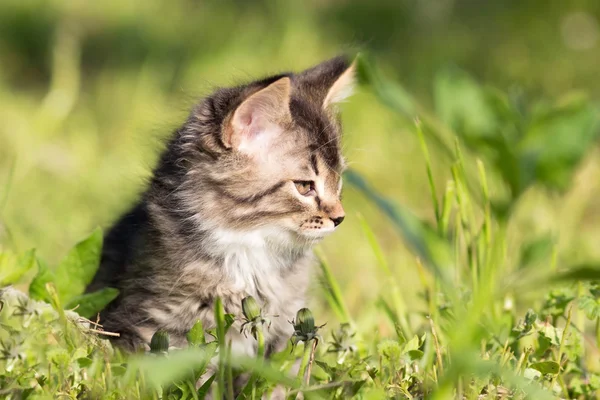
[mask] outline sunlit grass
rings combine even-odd
[[[243,33],[236,30],[237,9],[218,22],[206,16],[176,31],[174,21],[187,19],[183,7],[166,11],[154,4],[138,15],[135,8],[113,2],[111,7],[69,11],[83,21],[96,21],[104,30],[135,25],[155,47],[143,58],[131,53],[128,65],[112,65],[110,58],[82,66],[87,31],[70,30],[69,19],[52,36],[48,55],[51,74],[43,84],[15,89],[0,64],[0,284],[12,284],[45,303],[32,302],[13,291],[3,293],[4,308],[0,314],[0,396],[57,395],[76,397],[85,394],[132,398],[173,397],[201,398],[211,384],[230,399],[233,376],[238,370],[254,372],[243,398],[256,398],[280,384],[293,396],[302,391],[306,397],[346,398],[356,394],[365,398],[520,398],[594,398],[600,387],[600,292],[595,284],[600,256],[597,206],[594,201],[599,192],[600,158],[594,140],[598,133],[598,106],[584,97],[565,95],[550,101],[530,101],[483,87],[463,72],[441,71],[432,88],[431,101],[425,101],[363,59],[361,85],[356,96],[343,106],[344,144],[350,166],[345,187],[346,222],[318,251],[321,263],[309,303],[318,326],[324,323],[310,373],[292,371],[294,362],[303,358],[307,367],[313,342],[305,343],[290,355],[291,347],[271,360],[230,358],[224,334],[230,317],[221,312],[213,343],[192,343],[193,351],[169,351],[167,355],[126,358],[97,337],[94,326],[62,308],[80,306],[75,310],[89,317],[115,293],[102,293],[83,298],[65,288],[86,283],[66,280],[68,249],[98,225],[107,227],[140,193],[166,137],[186,116],[195,99],[213,88],[288,69],[299,70],[338,52],[334,39],[321,35],[317,21],[299,7],[292,20],[274,27],[278,34],[264,36],[264,25],[269,20],[260,13],[242,15],[252,22]],[[217,354],[218,373],[207,368],[207,360]],[[198,36],[181,46],[182,30]],[[219,28],[229,32],[218,39],[208,35]],[[197,387],[195,382],[204,372],[209,384]],[[84,265],[88,273],[96,267],[95,261]]]

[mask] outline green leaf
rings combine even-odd
[[[447,69],[437,75],[434,85],[434,98],[436,111],[443,121],[456,132],[467,139],[473,139],[481,137],[494,135],[497,123],[494,112],[488,105],[484,91],[468,74],[456,69]]]
[[[38,272],[30,284],[29,289],[29,296],[33,299],[37,300],[41,300],[49,302],[50,300],[48,293],[46,289],[46,284],[54,281],[54,274],[50,271],[48,267],[43,261],[36,257],[36,261],[38,266]]]
[[[118,296],[119,292],[117,289],[111,288],[104,288],[95,292],[81,295],[74,297],[67,303],[66,308],[71,309],[77,307],[75,311],[83,317],[90,318],[94,316],[103,309]]]
[[[78,364],[80,368],[86,368],[91,366],[93,362],[93,360],[88,357],[82,357],[77,359]]]
[[[111,372],[114,376],[124,376],[127,371],[127,369],[125,366],[118,364],[110,364]]]
[[[204,373],[210,361],[216,353],[218,349],[218,342],[214,341],[202,346],[201,348],[205,353],[207,355],[206,362],[202,363],[199,363],[196,370],[198,378]]]
[[[424,356],[424,352],[420,350],[411,350],[406,353],[409,357],[411,361],[415,361],[419,360]]]
[[[198,397],[202,399],[207,395],[209,391],[212,384],[216,377],[216,374],[213,374],[211,377],[206,380],[198,390],[197,393]]]
[[[544,236],[537,238],[532,241],[525,244],[522,249],[520,258],[519,267],[524,268],[545,260],[551,255],[554,245],[554,241],[551,235],[544,235]]]
[[[579,299],[579,308],[584,311],[589,320],[596,320],[596,318],[600,317],[600,303],[597,299],[590,296],[584,296]]]
[[[175,394],[180,397],[179,398],[183,399],[187,399],[192,396],[189,396],[190,392],[189,381],[185,380],[185,381],[174,382],[173,385],[178,388],[180,392]]]
[[[78,243],[67,255],[55,270],[56,282],[59,296],[62,301],[66,302],[70,300],[75,296],[83,293],[86,287],[92,280],[98,268],[100,260],[103,239],[101,229],[96,229],[88,238]]]
[[[149,382],[157,386],[164,385],[183,378],[189,374],[193,369],[210,361],[209,356],[205,351],[195,348],[190,348],[185,350],[177,351],[169,353],[168,357],[162,357],[140,356],[131,360],[129,364],[133,370],[138,370],[146,375]]]
[[[232,314],[227,313],[227,314],[224,315],[224,319],[225,323],[224,332],[227,333],[230,328],[235,322],[235,316]]]
[[[206,341],[203,326],[201,320],[197,320],[197,321],[186,335],[187,340],[189,345],[193,347],[202,345],[206,343]]]
[[[541,362],[534,363],[529,366],[529,367],[542,373],[543,374],[556,374],[559,372],[560,368],[559,364],[557,362],[553,361],[543,361]]]
[[[537,327],[539,335],[548,340],[550,345],[555,346],[560,346],[560,341],[561,343],[563,333],[563,329],[555,327],[547,322],[538,323],[538,327]]]
[[[407,353],[408,352],[414,350],[418,350],[420,346],[419,339],[417,335],[416,334],[413,338],[404,345],[403,352]]]
[[[586,101],[581,99],[576,99],[549,109],[539,115],[530,126],[518,148],[522,181],[536,181],[551,189],[565,190],[570,183],[575,168],[589,149],[593,141],[598,137],[600,121],[598,110]]]
[[[86,357],[89,355],[89,352],[86,346],[81,346],[83,347],[78,347],[71,355],[71,359],[75,361],[81,358]]]
[[[419,360],[423,357],[424,353],[423,351],[419,350],[420,344],[421,343],[419,338],[416,334],[412,339],[405,344],[402,351],[406,355],[407,355],[410,361],[414,361]]]
[[[526,329],[530,329],[537,320],[537,314],[531,309],[529,309],[526,314],[525,319]]]
[[[17,282],[35,265],[35,250],[32,249],[18,256],[11,252],[0,252],[0,287],[8,286]]]
[[[317,360],[315,360],[316,365],[317,365],[331,378],[335,378],[336,376],[336,369],[330,366],[325,362]]]
[[[579,281],[593,281],[600,280],[600,265],[596,264],[582,264],[557,273],[548,278],[548,281],[552,283],[557,283]]]
[[[301,382],[299,382],[269,363],[265,363],[262,359],[239,356],[230,360],[232,366],[243,370],[252,371],[271,383],[274,384],[282,384],[288,387],[294,388],[298,388]]]

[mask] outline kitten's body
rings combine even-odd
[[[88,291],[108,286],[120,288],[120,296],[103,311],[101,319],[104,329],[122,334],[117,344],[132,350],[146,346],[157,329],[169,330],[172,346],[185,346],[185,333],[200,319],[208,330],[214,327],[214,300],[220,296],[226,312],[241,317],[241,300],[247,296],[254,296],[272,318],[272,325],[266,334],[268,352],[284,346],[292,331],[289,322],[303,305],[312,261],[311,246],[341,222],[343,210],[339,201],[339,175],[343,167],[339,147],[340,129],[331,107],[342,97],[341,91],[347,89],[351,70],[345,60],[337,58],[298,75],[289,74],[276,76],[236,88],[219,90],[199,104],[169,143],[140,202],[113,227],[106,237],[100,268]],[[255,340],[230,329],[234,351],[249,354],[255,351]]]
[[[169,243],[161,243],[161,233],[153,224],[143,202],[117,224],[106,237],[107,251],[103,253],[102,275],[98,275],[89,289],[94,291],[104,285],[120,288],[125,295],[116,300],[102,315],[102,322],[106,330],[119,332],[123,338],[116,343],[128,349],[134,349],[148,343],[153,333],[160,328],[170,331],[171,345],[185,347],[185,334],[199,318],[207,329],[215,328],[213,312],[216,296],[221,297],[226,311],[237,316],[241,315],[241,300],[250,294],[266,305],[265,313],[279,318],[271,318],[272,324],[265,336],[270,350],[276,349],[290,333],[290,326],[288,322],[304,304],[304,296],[308,282],[312,256],[308,248],[297,252],[281,253],[272,246],[278,239],[267,228],[243,233],[218,231],[203,239],[213,247],[204,254],[193,248],[186,249],[183,239],[178,247],[170,234]],[[251,355],[254,350],[255,339],[237,334],[238,330],[230,329],[235,351]],[[124,253],[108,253],[115,242],[129,249]],[[145,243],[141,247],[135,241]]]

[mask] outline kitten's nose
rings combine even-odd
[[[324,210],[330,220],[334,223],[334,227],[336,227],[343,221],[345,217],[345,213],[341,202],[338,200],[333,204],[325,207]]]
[[[332,222],[333,222],[335,227],[336,227],[344,220],[345,216],[343,214],[342,216],[335,218],[331,218]]]

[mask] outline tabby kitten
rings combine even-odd
[[[344,163],[340,150],[340,125],[335,112],[335,105],[349,95],[354,81],[354,69],[345,58],[339,57],[297,74],[285,73],[233,88],[220,89],[200,102],[169,142],[139,203],[110,230],[106,236],[100,268],[87,291],[93,291],[103,287],[117,287],[121,294],[100,315],[105,330],[120,333],[116,344],[129,350],[146,349],[154,332],[160,329],[168,330],[173,346],[186,346],[185,334],[199,318],[207,330],[215,327],[213,308],[215,299],[220,296],[226,313],[241,315],[241,300],[253,295],[269,316],[278,315],[265,335],[268,353],[281,349],[293,330],[289,322],[303,305],[313,259],[311,246],[335,230],[345,217],[340,201],[341,177]],[[233,352],[250,355],[255,353],[255,341],[230,329]]]

